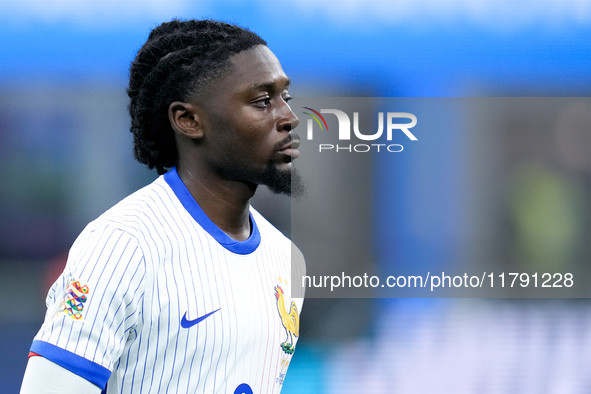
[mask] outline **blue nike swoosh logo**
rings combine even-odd
[[[186,312],[181,321],[181,327],[185,328],[189,328],[199,323],[204,320],[208,317],[221,309],[222,308],[218,308],[218,309],[212,312],[206,314],[193,320],[187,320],[186,315],[187,317],[187,312]]]

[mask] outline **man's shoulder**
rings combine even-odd
[[[276,250],[279,249],[288,256],[289,261],[292,274],[292,278],[297,278],[306,275],[306,264],[304,256],[302,252],[293,241],[286,236],[278,229],[266,219],[255,209],[251,207],[251,212],[261,234],[262,238],[267,239],[266,246]],[[303,298],[305,293],[305,288],[303,287],[292,286],[292,297],[299,298]]]
[[[256,223],[260,233],[262,237],[267,239],[271,241],[278,246],[284,248],[297,248],[289,238],[281,231],[277,228],[270,222],[259,212],[255,208],[251,206],[250,211]]]
[[[85,231],[93,231],[100,228],[113,227],[133,234],[138,231],[142,231],[142,228],[148,226],[156,226],[162,221],[162,217],[169,215],[174,207],[174,199],[172,198],[170,189],[161,176],[153,182],[134,192],[120,201],[97,218],[88,225]]]

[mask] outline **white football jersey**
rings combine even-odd
[[[276,393],[280,391],[299,335],[299,314],[304,299],[290,297],[292,267],[303,275],[303,257],[289,240],[252,208],[250,216],[252,229],[250,238],[242,242],[231,239],[206,217],[174,169],[123,200],[87,226],[72,246],[64,272],[48,292],[46,318],[31,347],[31,353],[40,355],[85,378],[110,393]]]

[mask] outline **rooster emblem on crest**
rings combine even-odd
[[[293,354],[295,348],[293,342],[293,337],[299,337],[299,314],[296,305],[292,300],[289,311],[286,310],[284,293],[281,287],[278,284],[275,288],[275,294],[277,301],[277,306],[282,322],[287,334],[287,339],[280,345],[286,354]]]

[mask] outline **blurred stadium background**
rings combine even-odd
[[[518,2],[491,0],[310,1],[230,0],[206,1],[174,0],[104,0],[100,2],[20,0],[0,3],[0,348],[0,393],[18,393],[30,343],[43,318],[45,293],[60,270],[68,249],[84,225],[123,197],[156,177],[132,159],[125,90],[129,64],[152,27],[168,19],[210,17],[247,26],[265,38],[294,81],[293,96],[439,97],[542,96],[585,97],[591,92],[591,0],[525,0]],[[591,107],[575,101],[559,111],[522,107],[505,109],[508,119],[503,128],[471,137],[469,129],[433,136],[446,151],[427,160],[391,163],[377,157],[365,162],[375,200],[373,210],[367,211],[371,229],[369,263],[380,273],[483,255],[510,264],[523,263],[556,271],[591,262]],[[588,300],[366,299],[307,299],[303,310],[301,339],[285,382],[284,393],[591,393],[591,305]],[[550,123],[549,132],[537,132]]]

